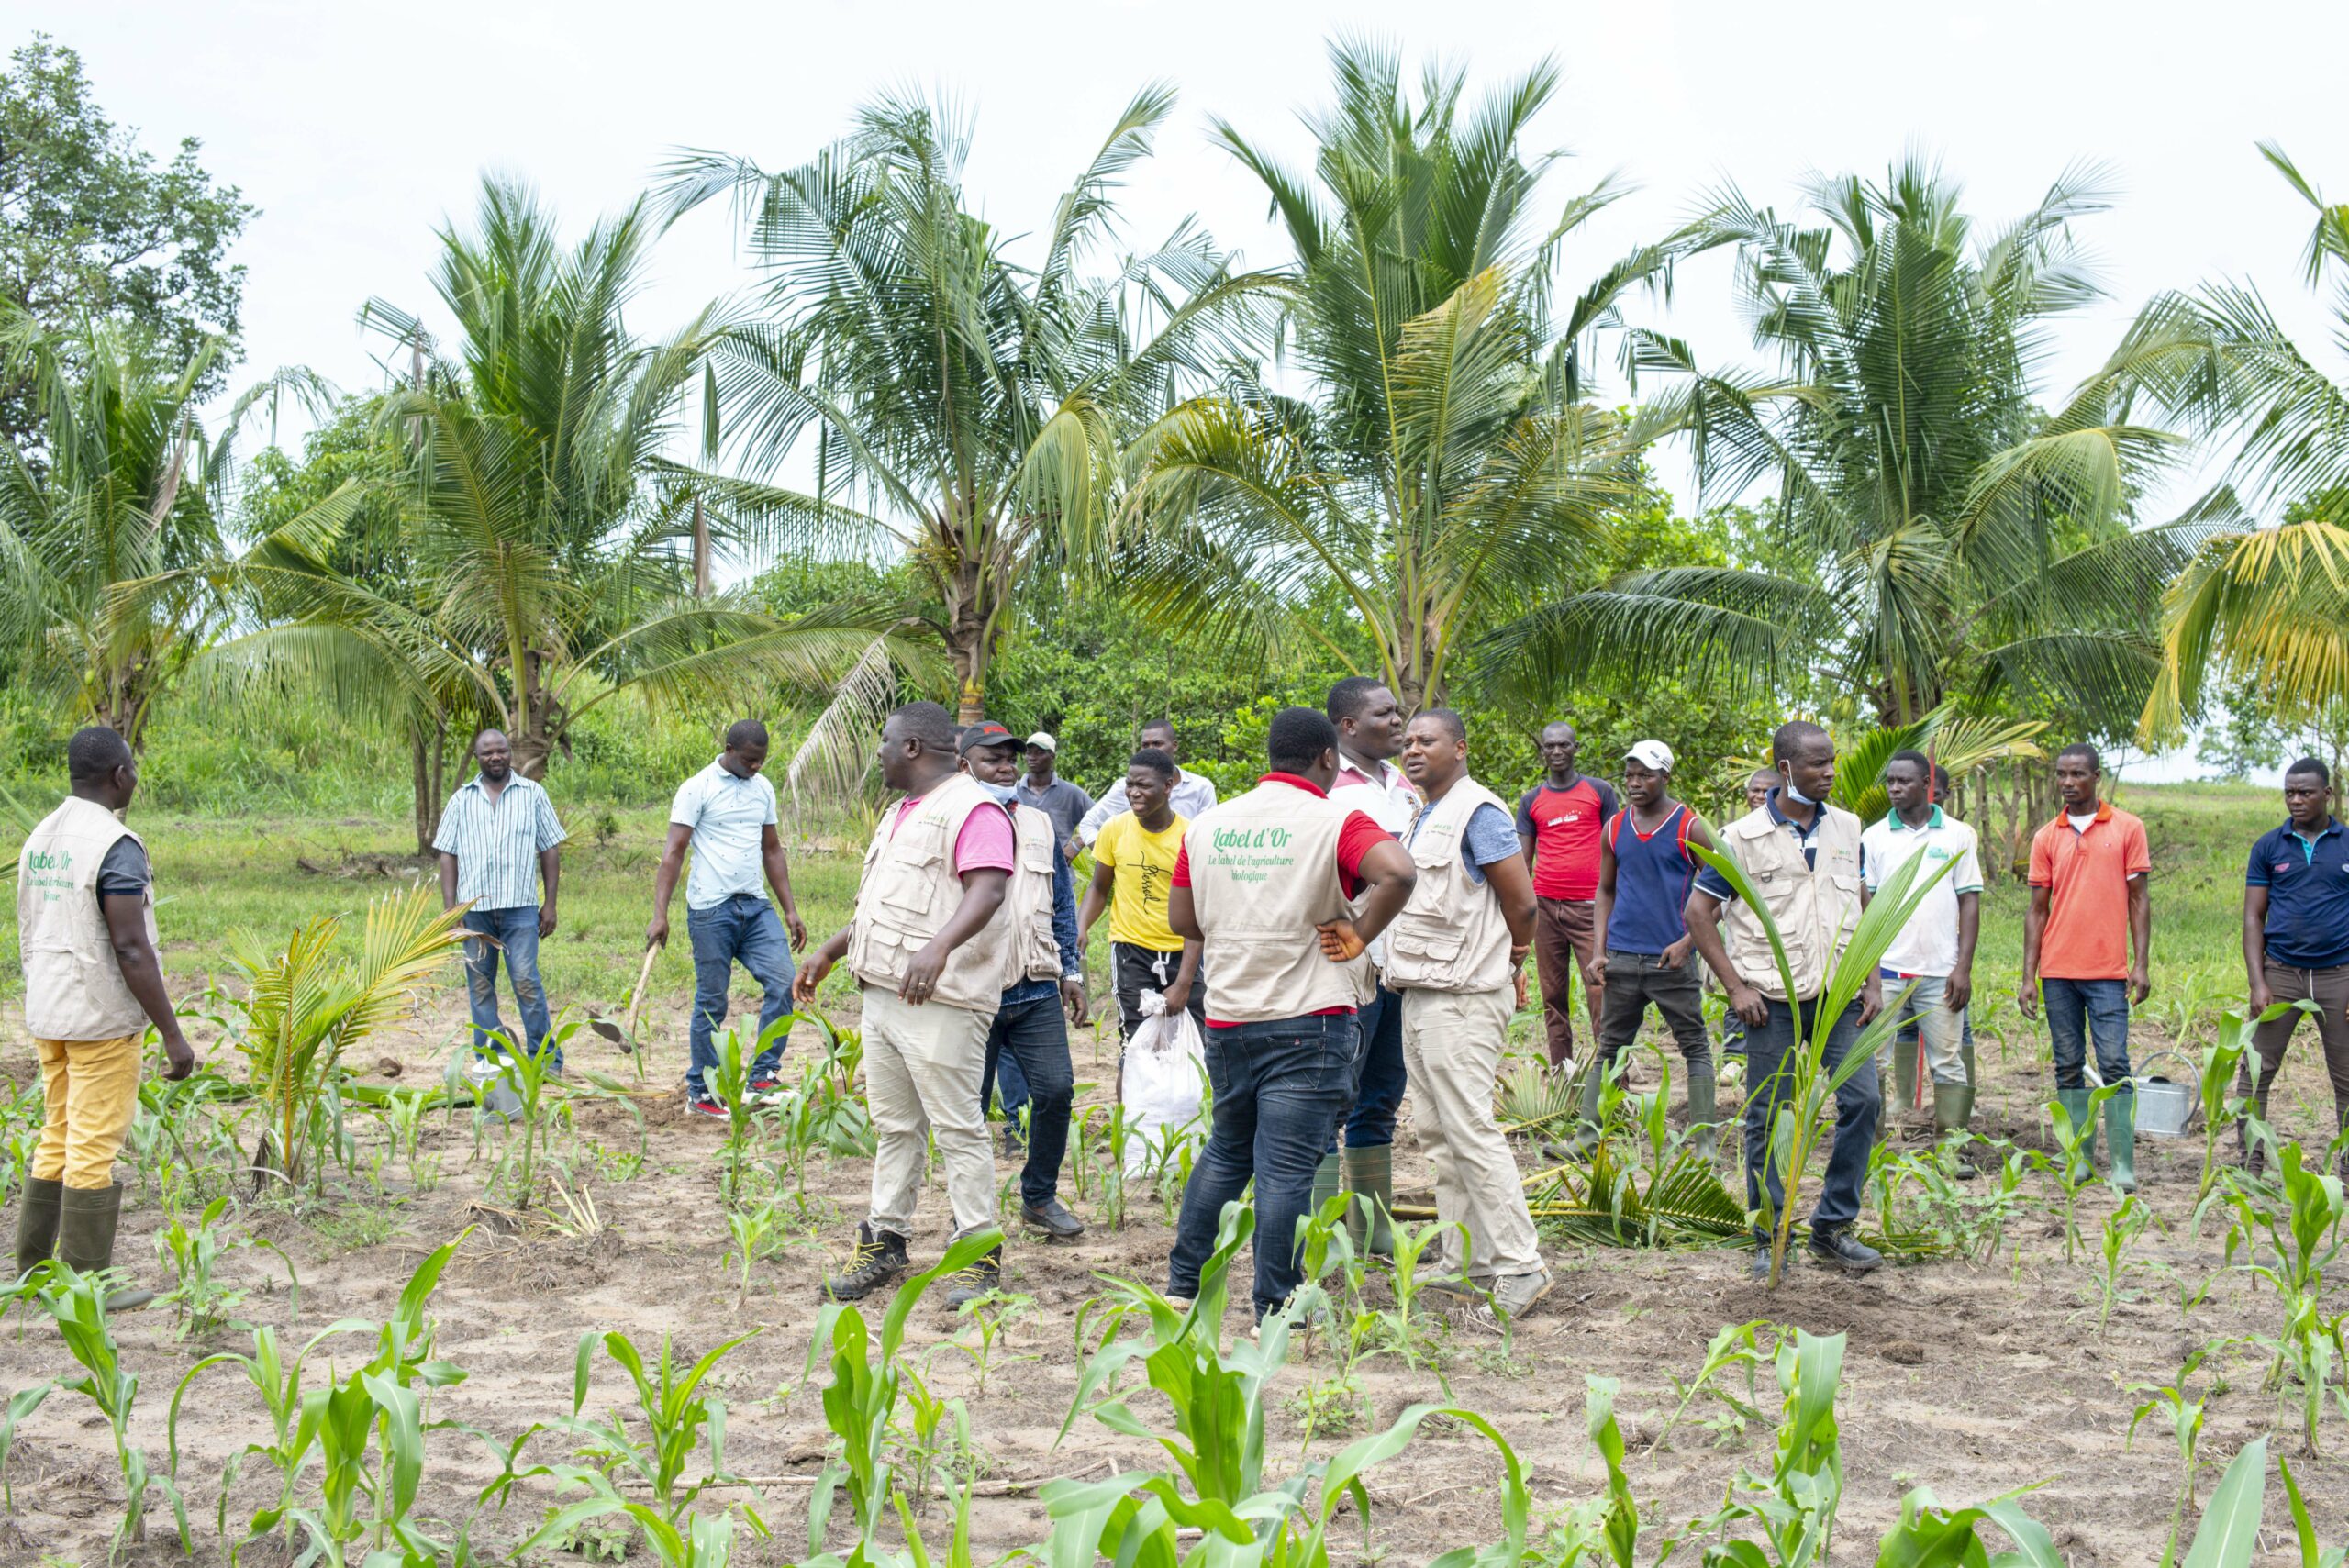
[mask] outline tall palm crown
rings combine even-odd
[[[1809,183],[1808,227],[1728,192],[1704,226],[1709,241],[1736,246],[1740,301],[1770,371],[1706,373],[1678,340],[1642,333],[1642,365],[1688,378],[1657,400],[1655,413],[1687,430],[1706,491],[1734,495],[1759,483],[1776,484],[1773,547],[1793,570],[1676,568],[1643,573],[1548,609],[1513,630],[1519,651],[1556,663],[1596,655],[1685,660],[1749,679],[1802,659],[1865,695],[1883,723],[1914,722],[1962,685],[1978,691],[2006,684],[2112,723],[2140,701],[2154,671],[2154,643],[2144,609],[2206,527],[2199,517],[2132,532],[2128,511],[2134,490],[2171,455],[2169,437],[2129,422],[2125,399],[2099,374],[2051,412],[2035,401],[2052,323],[2100,295],[2072,225],[2106,204],[2093,176],[2067,172],[2021,219],[1984,238],[1964,210],[1960,187],[1913,156],[1878,186],[1848,175]]]
[[[2277,527],[2232,529],[2210,540],[2171,587],[2165,606],[2162,674],[2146,705],[2143,724],[2149,740],[2167,739],[2201,712],[2213,674],[2246,675],[2288,717],[2339,716],[2349,704],[2349,392],[2292,341],[2257,290],[2248,284],[2217,284],[2160,296],[2144,310],[2116,361],[2128,380],[2145,388],[2199,434],[2237,442],[2229,478],[2253,506],[2282,516]],[[2262,143],[2261,152],[2318,215],[2302,261],[2310,286],[2329,283],[2335,349],[2349,348],[2349,204],[2328,204],[2279,148]]]
[[[428,709],[450,706],[457,689],[511,738],[517,769],[539,778],[581,714],[625,690],[657,700],[733,699],[771,681],[825,685],[866,649],[874,633],[847,616],[777,621],[733,595],[691,595],[688,556],[697,508],[727,538],[744,534],[743,517],[766,503],[763,492],[678,460],[693,392],[704,386],[707,351],[727,328],[708,307],[666,340],[644,341],[629,333],[624,311],[641,284],[656,227],[641,200],[566,250],[549,214],[524,187],[487,181],[475,230],[446,232],[433,286],[461,328],[455,351],[380,404],[380,418],[413,441],[402,545],[410,580],[363,579],[335,568],[328,550],[280,536],[265,540],[239,564],[273,626],[263,639],[313,660],[323,648],[366,663]],[[377,300],[364,318],[403,346],[429,341],[415,317]]]
[[[1479,606],[1557,581],[1634,488],[1640,430],[1585,404],[1588,346],[1630,289],[1664,277],[1675,242],[1644,247],[1608,269],[1559,321],[1549,308],[1557,250],[1565,238],[1620,193],[1610,183],[1547,213],[1535,207],[1547,161],[1521,150],[1527,125],[1556,91],[1557,69],[1548,62],[1472,106],[1461,73],[1429,73],[1414,105],[1393,53],[1357,42],[1332,46],[1336,104],[1308,120],[1319,144],[1310,184],[1226,123],[1217,139],[1263,183],[1295,256],[1285,275],[1277,335],[1311,379],[1303,395],[1286,396],[1254,371],[1234,372],[1226,394],[1185,405],[1152,434],[1126,522],[1143,556],[1132,575],[1163,617],[1268,639],[1297,632],[1337,644],[1303,607],[1324,584],[1333,584],[1370,638],[1382,675],[1408,707],[1442,700],[1461,632]]]
[[[158,701],[207,651],[228,621],[229,604],[204,579],[178,574],[217,557],[225,543],[222,513],[235,431],[244,414],[271,392],[304,383],[298,373],[284,373],[238,400],[217,436],[197,420],[198,388],[213,366],[217,345],[205,345],[183,363],[164,360],[150,339],[117,324],[96,322],[66,334],[50,333],[18,311],[0,318],[0,357],[39,404],[39,448],[0,447],[0,637],[13,645],[20,674],[70,695],[80,713],[140,744]]]
[[[763,517],[786,538],[816,550],[909,558],[936,602],[921,610],[952,660],[964,721],[980,714],[992,655],[1009,624],[1014,591],[1038,571],[1095,567],[1102,508],[1117,481],[1121,431],[1163,411],[1182,374],[1204,375],[1225,350],[1230,307],[1252,284],[1230,276],[1206,237],[1186,225],[1155,250],[1093,276],[1081,270],[1112,235],[1112,199],[1121,174],[1146,153],[1173,105],[1171,91],[1152,86],[1134,98],[1054,210],[1035,262],[1017,261],[1019,240],[969,211],[963,184],[971,126],[953,106],[890,96],[860,111],[852,132],[805,166],[772,174],[743,160],[700,152],[680,161],[667,187],[676,211],[730,193],[767,279],[774,319],[728,334],[714,354],[729,441],[751,473],[772,477],[789,462],[801,437],[813,435],[813,484],[775,493]]]

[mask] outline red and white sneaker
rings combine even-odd
[[[710,1095],[689,1095],[687,1101],[688,1114],[722,1120],[729,1118],[729,1111],[722,1102]]]
[[[747,1085],[748,1093],[753,1096],[763,1098],[781,1095],[786,1087],[784,1080],[776,1073],[769,1073],[752,1076]]]

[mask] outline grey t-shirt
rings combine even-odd
[[[110,896],[139,896],[145,892],[151,879],[150,864],[141,844],[134,838],[127,835],[117,840],[102,860],[95,884],[97,895],[101,899]]]
[[[1092,797],[1080,787],[1063,778],[1055,778],[1052,784],[1041,792],[1034,789],[1024,774],[1017,784],[1017,800],[1042,812],[1052,821],[1058,841],[1064,845],[1075,835],[1078,823],[1095,804]]]

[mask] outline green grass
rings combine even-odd
[[[133,822],[148,839],[159,872],[160,923],[174,995],[199,990],[207,976],[227,977],[232,933],[248,930],[279,940],[296,924],[325,912],[357,917],[368,899],[401,884],[394,878],[428,871],[408,856],[411,831],[402,817],[364,815],[228,820],[134,809]],[[2239,930],[2243,862],[2252,842],[2283,816],[2277,791],[2235,785],[2176,785],[2128,789],[2122,803],[2146,818],[2154,860],[2155,1021],[2185,999],[2242,995]],[[615,1006],[633,982],[650,908],[651,881],[666,824],[660,808],[583,808],[568,814],[560,928],[541,957],[554,1005]],[[813,940],[819,941],[848,919],[858,866],[853,855],[800,851],[791,856],[795,888]],[[2002,875],[1988,889],[1976,977],[1977,993],[2013,994],[2027,890]],[[680,1009],[692,981],[680,893],[672,909],[674,940],[655,968],[653,995]],[[22,991],[12,922],[0,943],[0,993],[13,1000]],[[1104,921],[1091,954],[1098,995],[1108,966]],[[343,940],[355,942],[358,920],[350,919]],[[845,975],[837,975],[827,991],[846,990]]]

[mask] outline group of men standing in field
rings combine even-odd
[[[1621,789],[1581,774],[1570,725],[1542,731],[1543,780],[1511,806],[1472,774],[1466,725],[1448,708],[1406,717],[1380,682],[1355,678],[1271,720],[1264,774],[1231,801],[1182,765],[1172,728],[1154,724],[1101,801],[1055,776],[1056,742],[913,703],[889,717],[875,758],[893,801],[866,848],[852,920],[807,955],[758,721],[732,725],[719,755],[675,793],[646,940],[662,945],[681,873],[696,973],[685,1091],[692,1114],[723,1116],[711,1082],[736,962],[764,988],[749,1094],[779,1091],[784,1014],[844,964],[862,993],[865,1076],[877,1143],[868,1212],[829,1295],[857,1299],[905,1273],[928,1151],[934,1139],[957,1235],[993,1223],[996,1192],[985,1108],[1001,1084],[1027,1226],[1062,1239],[1085,1229],[1056,1195],[1074,1088],[1066,1024],[1085,1020],[1085,943],[1106,913],[1121,1034],[1155,1011],[1189,1011],[1203,1027],[1213,1126],[1192,1172],[1169,1262],[1168,1295],[1191,1296],[1228,1204],[1256,1188],[1255,1308],[1275,1311],[1296,1288],[1298,1226],[1342,1190],[1361,1245],[1385,1251],[1396,1112],[1408,1095],[1446,1229],[1431,1290],[1519,1317],[1552,1289],[1492,1095],[1530,954],[1538,962],[1551,1063],[1575,1061],[1570,976],[1582,975],[1596,1048],[1580,1059],[1585,1145],[1616,1067],[1653,1005],[1683,1055],[1689,1118],[1709,1156],[1717,1082],[1697,962],[1727,994],[1731,1041],[1748,1061],[1743,1127],[1749,1207],[1772,1213],[1784,1197],[1769,1141],[1791,1054],[1817,1033],[1832,1073],[1891,999],[1899,1042],[1845,1076],[1809,1250],[1821,1263],[1863,1273],[1881,1260],[1851,1233],[1881,1114],[1880,1063],[1909,1098],[1920,1055],[1939,1132],[1965,1129],[1977,1084],[1967,1021],[1982,881],[1975,833],[1947,813],[1947,774],[1909,751],[1885,768],[1890,814],[1870,828],[1834,804],[1835,747],[1815,724],[1782,725],[1740,818],[1710,827],[1672,794],[1673,750],[1645,739],[1621,757]],[[72,793],[25,843],[17,893],[28,1020],[42,1062],[48,1119],[17,1217],[18,1273],[54,1253],[84,1269],[107,1267],[121,1194],[111,1169],[136,1100],[140,1041],[151,1023],[176,1078],[195,1065],[163,987],[146,847],[122,822],[138,763],[114,731],[91,728],[68,747]],[[2032,838],[2020,1005],[2048,1017],[2059,1098],[2084,1126],[2094,1042],[2110,1179],[2134,1185],[2129,1012],[2150,993],[2150,858],[2143,822],[2104,801],[2095,750],[2076,744],[2054,761],[2064,812]],[[514,773],[505,736],[484,730],[436,840],[444,902],[464,906],[475,1049],[545,1051],[551,1028],[536,949],[556,928],[562,828],[543,787]],[[2247,868],[2243,938],[2260,1068],[2242,1084],[2259,1119],[2303,1000],[2315,1014],[2342,1122],[2349,1126],[2349,854],[2322,763],[2303,759],[2286,775],[2287,822],[2255,845]],[[1819,1017],[1864,907],[1909,865],[1906,918],[1836,1017]],[[954,1281],[949,1300],[970,1300],[1000,1281],[999,1247]],[[503,1029],[495,983],[502,963],[521,1014],[518,1037]],[[1081,897],[1071,867],[1089,846],[1094,864]]]

